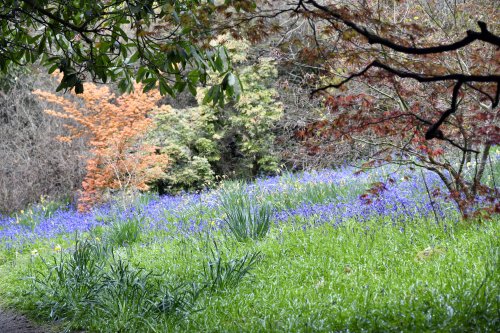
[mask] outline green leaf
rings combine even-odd
[[[181,82],[176,82],[174,86],[173,85],[173,89],[174,89],[179,92],[183,92],[186,87],[188,84],[185,82],[179,81]]]
[[[214,86],[210,88],[206,94],[202,102],[204,104],[206,104],[213,100],[214,98],[216,88],[218,88],[218,86]]]
[[[140,56],[140,52],[138,51],[136,51],[130,58],[128,61],[128,63],[134,63],[138,60]]]
[[[144,94],[145,93],[155,88],[156,86],[156,79],[155,82],[151,82],[145,85],[143,89]]]
[[[221,90],[221,92],[218,97],[218,103],[220,107],[223,107],[224,105],[224,94]],[[215,106],[216,102],[214,99],[214,104]]]
[[[63,78],[60,83],[56,89],[56,92],[58,92],[66,88],[67,88],[67,84],[64,80]]]
[[[148,70],[147,69],[146,67],[140,67],[137,72],[136,75],[136,82],[141,82],[143,79]]]
[[[223,94],[219,85],[213,86],[214,90],[212,98],[213,104],[215,106]]]
[[[196,69],[191,71],[190,71],[187,76],[187,77],[191,84],[195,85],[199,81],[200,75],[200,70]]]
[[[59,65],[57,64],[52,65],[49,69],[48,72],[50,74],[51,74],[57,69],[59,68]]]
[[[197,95],[197,91],[195,86],[191,84],[188,84],[188,89],[193,96],[196,96]]]
[[[165,95],[168,93],[170,96],[175,97],[175,95],[173,91],[163,78],[162,77],[159,81],[159,87],[161,95]]]
[[[118,82],[118,87],[121,93],[123,93],[127,91],[130,84],[130,82],[128,78],[124,78]]]
[[[63,77],[63,81],[65,81],[68,88],[71,88],[75,86],[79,81],[79,80],[76,74],[72,74],[70,75],[66,75]]]
[[[216,70],[220,72],[222,72],[224,71],[224,67],[221,57],[217,56],[215,59],[214,64]]]
[[[45,34],[42,38],[42,39],[39,44],[37,50],[39,54],[42,54],[45,49],[46,37],[46,36]]]
[[[112,42],[108,41],[104,41],[100,43],[99,47],[99,51],[103,53],[107,52],[110,48],[112,44]]]
[[[156,84],[156,81],[159,80],[155,77],[151,77],[151,78],[144,79],[142,82],[146,84],[147,84],[151,83]]]

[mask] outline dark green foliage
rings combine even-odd
[[[262,257],[260,252],[247,253],[242,258],[225,260],[216,245],[215,243],[215,250],[211,249],[211,259],[203,266],[203,276],[207,289],[214,291],[219,291],[229,288],[236,287],[255,265],[261,261]]]
[[[106,234],[106,238],[108,242],[114,246],[123,246],[130,245],[138,241],[140,237],[141,231],[141,226],[143,221],[144,220],[138,217],[133,217],[123,221],[118,220],[113,221],[109,229]]]
[[[105,332],[133,332],[142,331],[164,315],[185,314],[189,312],[199,294],[199,289],[194,285],[171,286],[159,276],[143,269],[133,267],[129,262],[122,258],[109,246],[93,241],[77,241],[73,252],[69,255],[63,254],[50,261],[42,260],[42,267],[32,273],[31,295],[36,301],[39,317],[65,321],[69,329],[87,329]]]
[[[211,139],[213,131],[209,119],[196,108],[192,109],[174,109],[164,105],[155,117],[156,127],[149,135],[149,140],[154,144],[161,147],[161,152],[169,156],[169,164],[165,178],[158,180],[153,186],[161,193],[175,193],[181,190],[192,191],[207,187],[214,179],[214,172],[211,165],[218,157],[218,148],[215,140]]]
[[[212,115],[219,150],[220,158],[214,165],[216,173],[236,178],[246,178],[278,173],[280,159],[274,151],[275,143],[274,127],[283,114],[283,105],[277,101],[278,93],[274,86],[277,75],[276,65],[272,59],[263,58],[252,65],[240,68],[240,78],[245,89],[239,101],[233,105],[227,105],[222,108],[209,108],[205,106],[203,112]]]
[[[205,105],[203,98],[199,96],[196,107],[174,108],[170,106],[163,106],[156,113],[155,119],[156,127],[149,135],[149,141],[161,148],[161,152],[169,156],[170,161],[166,178],[159,180],[154,184],[160,193],[175,193],[181,190],[198,190],[211,185],[216,178],[250,178],[265,174],[275,174],[279,168],[279,159],[273,151],[275,138],[273,132],[274,126],[282,114],[282,105],[276,101],[277,93],[272,84],[278,75],[274,62],[270,59],[263,59],[252,65],[239,65],[240,79],[245,88],[239,101],[235,103],[228,103],[222,107]],[[237,64],[245,59],[246,52],[243,41],[239,44],[229,40],[226,44],[232,57]],[[207,94],[207,89],[200,89],[202,96]]]
[[[193,0],[189,1],[115,1],[111,2],[93,1],[22,1],[6,0],[0,8],[0,71],[6,72],[11,64],[24,65],[40,61],[51,73],[58,69],[64,74],[56,91],[74,89],[76,93],[83,93],[83,81],[88,80],[104,82],[117,81],[120,91],[132,91],[134,82],[143,82],[145,91],[158,87],[161,93],[172,95],[185,89],[195,92],[197,84],[207,84],[208,70],[219,73],[223,81],[214,85],[205,102],[223,103],[225,98],[235,97],[240,89],[238,80],[234,80],[229,59],[225,47],[211,47],[208,42],[213,38],[211,22],[216,19],[217,11],[221,9],[212,1]],[[241,10],[254,10],[251,6],[236,6]],[[227,9],[232,10],[232,4],[228,1]]]

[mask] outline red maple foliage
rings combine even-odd
[[[500,13],[493,1],[452,2],[428,0],[420,1],[330,1],[296,0],[278,6],[268,1],[260,1],[259,12],[245,15],[240,22],[251,22],[251,32],[266,29],[266,34],[251,34],[258,42],[271,37],[277,60],[291,72],[316,79],[303,80],[309,85],[313,96],[323,96],[326,111],[325,117],[297,129],[294,139],[301,140],[313,155],[335,144],[335,140],[353,140],[372,147],[367,168],[387,163],[408,164],[426,168],[439,176],[465,217],[477,206],[477,197],[482,196],[490,212],[497,212],[499,194],[495,184],[486,185],[485,177],[492,147],[500,143],[500,119],[498,113],[500,90],[500,35],[496,22],[500,21]],[[270,32],[279,32],[273,40]],[[286,17],[292,19],[280,20],[275,18]]]

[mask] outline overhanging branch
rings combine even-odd
[[[473,82],[488,83],[497,83],[497,88],[495,97],[492,101],[492,108],[497,107],[499,103],[500,87],[500,75],[490,74],[492,75],[469,75],[460,73],[456,73],[443,75],[428,75],[407,71],[398,70],[377,60],[375,60],[362,70],[347,77],[339,83],[327,85],[311,91],[311,96],[331,88],[339,88],[353,79],[364,75],[372,68],[380,68],[400,78],[410,78],[422,83],[440,82],[447,81],[454,81],[456,82],[453,90],[451,104],[450,108],[441,115],[440,119],[430,126],[425,135],[426,140],[437,139],[444,140],[456,147],[465,151],[471,151],[466,147],[462,147],[444,136],[442,132],[439,128],[451,114],[455,113],[458,103],[458,96],[462,85]],[[477,91],[491,99],[490,95],[478,89],[474,89]]]
[[[367,38],[369,44],[377,44],[385,46],[395,51],[407,54],[420,55],[440,53],[448,52],[460,49],[476,41],[482,41],[500,47],[500,36],[495,35],[489,31],[485,22],[479,21],[477,23],[481,31],[478,32],[470,30],[466,31],[466,37],[456,42],[449,44],[445,44],[428,47],[411,47],[398,44],[386,38],[384,38],[370,31],[366,28],[346,19],[328,7],[324,6],[313,0],[307,0],[306,3],[310,4],[314,7],[329,15],[329,17],[341,22],[366,38]]]

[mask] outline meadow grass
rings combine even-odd
[[[26,232],[29,241],[6,239],[0,249],[0,305],[14,307],[42,321],[56,320],[62,329],[110,332],[155,332],[178,331],[229,332],[269,332],[448,331],[498,331],[500,324],[499,216],[483,221],[460,221],[448,202],[440,202],[438,220],[431,214],[423,214],[429,206],[416,182],[402,181],[384,193],[377,203],[364,208],[357,197],[363,188],[379,178],[378,173],[355,183],[342,173],[325,172],[256,181],[250,184],[226,183],[222,189],[191,197],[137,199],[130,209],[111,207],[91,215],[102,223],[73,233],[50,233],[51,237],[44,237],[43,230],[35,237],[32,224]],[[273,209],[269,228],[257,236],[238,239],[228,226],[228,212],[238,201],[223,203],[228,191],[234,191],[256,207],[266,204]],[[90,217],[74,215],[74,219],[88,222]]]

